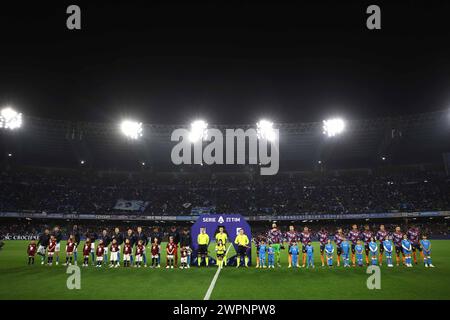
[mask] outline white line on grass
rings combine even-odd
[[[206,293],[203,300],[209,300],[213,291],[214,288],[219,275],[221,270],[221,268],[217,268],[217,270]],[[230,244],[226,251],[225,256],[227,256],[228,252],[232,245]]]

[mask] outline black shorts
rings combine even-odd
[[[323,254],[325,250],[325,244],[320,244],[320,253]]]
[[[306,246],[304,245],[302,245],[302,253],[306,253]]]
[[[218,258],[222,259],[224,256],[224,254],[217,254],[217,258],[220,259]]]
[[[368,244],[365,244],[364,248],[365,246],[365,252],[366,256],[368,256],[370,252],[370,249]]]
[[[247,248],[244,246],[238,246],[237,254],[240,256],[245,256],[247,251]]]
[[[206,245],[199,245],[198,248],[198,254],[201,255],[206,255],[207,253],[208,246]]]
[[[412,244],[412,250],[414,253],[417,249],[420,253],[422,250],[422,248],[421,248],[419,243],[415,243],[417,244]]]
[[[356,244],[352,244],[351,246],[351,250],[352,254],[355,254],[356,250],[355,251]]]
[[[380,242],[379,250],[380,254],[383,254],[384,252],[384,246],[382,242]]]
[[[339,246],[337,246],[337,251],[336,249],[337,255],[341,255],[342,253],[342,248]]]
[[[397,255],[400,255],[400,253],[403,253],[403,250],[401,246],[395,246],[395,251]]]

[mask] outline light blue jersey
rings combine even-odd
[[[369,244],[369,248],[370,252],[371,260],[372,265],[377,265],[378,259],[377,261],[378,249],[378,245],[375,241],[371,241]]]
[[[388,266],[392,266],[393,264],[392,258],[393,246],[391,241],[387,239],[383,241],[382,244],[386,258]]]
[[[328,266],[332,266],[333,264],[333,260],[334,248],[332,244],[329,244],[325,245],[325,251],[327,258]]]
[[[259,248],[259,263],[261,267],[265,267],[266,256],[267,246],[265,244],[261,244]]]
[[[358,243],[355,247],[355,250],[356,258],[358,266],[362,266],[363,264],[363,257],[364,249],[363,245],[359,244]]]
[[[298,262],[299,251],[299,247],[296,245],[292,245],[289,249],[289,253],[291,254],[292,258],[292,264],[294,267],[297,266]]]
[[[341,244],[342,253],[342,257],[344,262],[344,267],[349,267],[350,265],[350,256],[349,258],[350,252],[350,243],[346,240],[344,240]]]
[[[275,254],[274,248],[269,246],[267,250],[268,258],[268,266],[270,267],[274,267],[274,252]]]
[[[314,267],[314,249],[312,245],[310,244],[309,243],[306,247],[307,259],[307,267]]]
[[[435,267],[432,265],[431,252],[431,243],[428,239],[424,239],[420,241],[420,244],[422,248],[424,257],[424,263],[426,267]]]

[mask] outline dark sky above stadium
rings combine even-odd
[[[228,1],[184,2],[155,1],[127,2],[63,1],[36,1],[32,3],[2,3],[0,10],[0,104],[10,104],[28,115],[61,119],[111,122],[131,115],[147,123],[183,123],[200,116],[212,123],[252,123],[262,116],[281,122],[318,121],[327,116],[339,114],[349,118],[363,118],[423,112],[448,108],[450,104],[450,6],[449,1],[375,1],[382,9],[382,30],[372,31],[365,28],[367,1],[317,1],[282,3],[278,1],[249,3]],[[79,4],[82,10],[82,31],[66,30],[66,7],[71,4]]]

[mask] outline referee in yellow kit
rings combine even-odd
[[[219,232],[215,235],[215,240],[217,245],[218,244],[220,240],[221,240],[224,247],[226,248],[228,241],[228,236],[226,232],[225,231],[223,226],[220,226],[219,228]],[[224,265],[226,266],[227,264],[227,251],[225,248],[224,258],[223,256]]]
[[[249,247],[249,241],[248,236],[244,234],[244,230],[241,228],[238,235],[236,236],[235,240],[235,244],[239,245],[238,246],[237,259],[237,269],[240,265],[241,257],[244,257],[245,267],[248,267],[248,261],[247,250]]]
[[[200,228],[200,234],[199,234],[197,239],[198,247],[198,251],[197,256],[198,266],[202,265],[201,264],[202,258],[204,258],[206,266],[208,267],[209,263],[208,251],[208,247],[210,240],[205,227],[201,227],[203,228]]]

